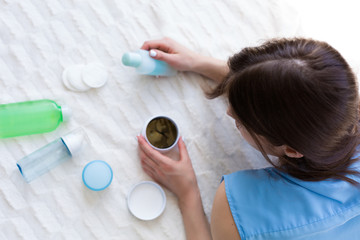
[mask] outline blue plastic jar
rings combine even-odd
[[[85,166],[83,170],[82,177],[84,183],[86,187],[94,191],[100,191],[105,189],[111,184],[113,177],[113,173],[112,169],[109,164],[104,161],[100,160],[95,160],[90,162]]]

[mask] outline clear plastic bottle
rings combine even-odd
[[[69,159],[81,149],[85,144],[88,141],[85,133],[82,128],[79,128],[50,143],[30,154],[21,159],[16,163],[20,171],[26,182],[28,183],[52,169],[63,162]]]
[[[140,74],[148,75],[163,76],[171,76],[176,75],[177,71],[166,63],[166,62],[151,58],[149,55],[149,52],[145,50],[139,49],[138,51],[125,53],[122,57],[122,63],[126,66],[135,67],[137,72]]]
[[[6,104],[0,105],[0,138],[4,138],[28,135],[49,132],[55,130],[61,122],[66,121],[70,117],[71,113],[70,109],[65,106],[59,106],[55,101],[45,99],[43,100],[30,101]]]

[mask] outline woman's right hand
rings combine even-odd
[[[138,136],[139,151],[142,168],[149,176],[172,192],[177,196],[180,210],[183,218],[187,239],[212,239],[209,224],[203,208],[200,192],[197,182],[195,173],[185,145],[181,137],[179,140],[178,145],[180,160],[176,161],[166,156],[152,148],[142,136]]]
[[[180,157],[178,161],[172,159],[153,149],[146,141],[143,136],[138,136],[139,152],[142,168],[149,176],[175,194],[178,198],[180,202],[184,201],[199,195],[199,189],[197,183],[196,176],[189,156],[185,145],[181,137],[179,140],[178,145]]]
[[[169,38],[165,37],[165,38],[158,40],[152,40],[144,42],[141,48],[142,49],[150,51],[150,55],[152,58],[160,60],[166,62],[171,66],[177,70],[184,71],[194,71],[195,65],[197,60],[200,60],[201,56],[192,51],[180,44],[173,40]]]

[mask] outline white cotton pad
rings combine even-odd
[[[127,199],[128,207],[131,213],[136,217],[142,220],[152,220],[156,218],[161,215],[164,210],[166,203],[166,198],[165,194],[163,190],[159,185],[154,182],[150,181],[143,181],[134,186],[130,192]]]
[[[88,63],[84,68],[82,72],[82,79],[84,83],[88,86],[92,88],[97,88],[101,87],[107,82],[108,78],[108,72],[106,68],[102,64],[98,63]]]
[[[82,71],[84,67],[84,65],[73,65],[75,66],[71,66],[67,69],[67,73],[66,76],[68,82],[72,87],[78,91],[86,91],[90,89],[90,87],[83,82],[82,77]]]
[[[74,91],[78,91],[69,83],[67,75],[68,74],[68,70],[67,68],[63,71],[62,78],[63,82],[67,89],[68,88],[70,90]]]

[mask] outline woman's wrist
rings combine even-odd
[[[177,196],[180,209],[196,204],[197,202],[201,202],[201,197],[199,188],[197,186],[193,188],[184,193],[179,196]]]
[[[200,193],[199,188],[196,188],[184,195],[180,198],[178,198],[179,202],[179,207],[182,214],[185,229],[186,233],[186,238],[190,240],[196,239],[212,240],[211,235],[209,223],[203,208],[201,197]]]
[[[192,66],[192,71],[202,75],[211,79],[218,83],[221,83],[223,79],[227,74],[229,70],[226,61],[221,60],[210,57],[202,56],[203,55],[198,55],[194,60]]]

